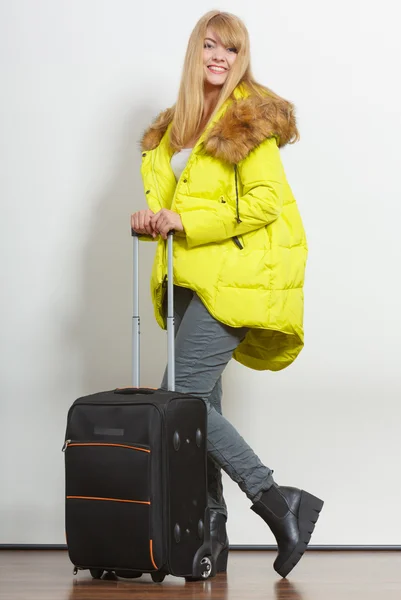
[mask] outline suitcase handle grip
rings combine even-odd
[[[116,388],[114,391],[115,394],[128,395],[134,395],[138,394],[145,395],[150,395],[154,394],[156,390],[154,390],[150,388],[144,388],[129,387],[125,388]]]
[[[152,235],[146,234],[136,232],[135,230],[131,228],[131,235],[134,237],[141,237],[145,238],[154,239]],[[176,233],[175,232],[175,230],[173,229],[169,231],[168,235]]]
[[[154,239],[151,235],[147,234],[141,233],[136,232],[135,230],[131,228],[131,234],[133,237],[137,237],[137,238],[141,237],[145,238]]]
[[[133,307],[132,330],[132,384],[133,388],[140,388],[140,327],[139,304],[139,245],[140,237],[147,237],[153,240],[152,236],[144,236],[135,232],[131,227],[131,232],[133,239]],[[168,234],[167,239],[167,296],[168,300],[167,305],[167,344],[168,366],[167,370],[168,378],[168,391],[175,391],[175,344],[174,321],[174,295],[173,272],[173,241],[175,230],[171,230]]]

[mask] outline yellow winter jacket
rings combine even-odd
[[[171,168],[170,161],[173,151],[168,143],[174,110],[169,108],[162,112],[144,132],[140,141],[142,156],[141,172],[147,203],[154,213],[166,207],[180,214],[186,234],[176,235],[174,242],[174,284],[195,290],[213,317],[233,327],[245,326],[251,328],[232,356],[241,363],[253,369],[278,371],[290,365],[302,349],[304,342],[303,319],[303,287],[308,248],[302,220],[282,165],[279,148],[293,140],[295,121],[292,105],[269,95],[261,101],[242,83],[236,87],[231,97],[225,102],[199,138],[178,181]],[[163,310],[167,265],[166,242],[159,236],[151,278],[151,293],[157,322],[165,330],[166,320]]]

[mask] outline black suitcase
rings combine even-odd
[[[211,555],[209,512],[207,507],[206,440],[207,415],[205,403],[201,399],[174,391],[174,340],[172,254],[173,234],[168,237],[168,291],[169,391],[139,388],[139,327],[138,304],[138,237],[134,235],[134,250],[133,387],[105,391],[80,398],[74,402],[68,413],[65,443],[66,507],[65,512],[67,548],[76,575],[79,569],[89,569],[94,578],[100,578],[105,571],[133,579],[149,572],[154,582],[161,582],[167,574],[185,577],[187,581],[205,579],[216,574]]]

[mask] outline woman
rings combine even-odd
[[[301,219],[281,162],[279,148],[299,139],[292,104],[256,82],[251,73],[248,33],[242,21],[232,14],[215,10],[207,13],[199,20],[190,37],[176,104],[160,113],[141,138],[142,161],[141,172],[149,208],[131,215],[133,230],[159,240],[150,283],[156,318],[162,328],[166,328],[165,296],[166,262],[165,241],[170,230],[175,229],[174,262],[174,284],[176,339],[176,390],[205,398],[208,411],[208,474],[212,548],[218,571],[226,571],[228,548],[226,529],[227,508],[223,497],[220,468],[224,469],[252,501],[252,508],[271,528],[279,546],[274,568],[283,578],[289,573],[304,553],[324,502],[299,488],[279,486],[272,477],[273,471],[264,465],[237,431],[221,414],[221,376],[231,357],[252,369],[277,371],[291,365],[303,347],[303,286],[307,252],[307,244]],[[167,389],[165,373],[161,387]]]

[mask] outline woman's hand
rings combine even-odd
[[[166,209],[162,209],[157,213],[153,215],[150,219],[150,223],[154,231],[155,231],[161,235],[163,239],[167,239],[167,236],[170,230],[174,229],[176,231],[184,232],[184,229],[181,218],[179,214],[173,211]]]
[[[157,233],[154,229],[151,223],[151,217],[155,215],[152,210],[148,209],[144,209],[137,212],[131,215],[131,227],[136,233],[141,234],[146,234],[150,235],[154,238],[157,237]]]

